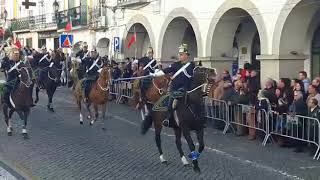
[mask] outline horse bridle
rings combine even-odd
[[[102,87],[102,86],[99,82],[99,80],[97,80],[97,83],[99,87],[102,91],[107,92],[109,90],[110,90],[111,77],[110,79],[111,75],[110,77],[111,73],[109,68],[108,71],[109,76],[107,77],[109,77],[107,81],[106,79],[106,83],[108,83],[107,87],[106,88]]]
[[[159,91],[157,92],[161,95],[163,95],[164,91],[164,88],[160,88],[155,84],[154,79],[152,80],[153,86]]]
[[[23,68],[25,70],[27,74],[27,78],[28,78],[26,83],[21,80],[21,73],[20,76],[20,81],[25,87],[29,88],[30,87],[32,83],[31,83],[31,79],[28,69],[28,67],[23,67],[19,69],[17,67],[17,69],[20,73]],[[27,84],[28,83],[29,83],[31,84]]]

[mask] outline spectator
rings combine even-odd
[[[121,71],[118,66],[118,62],[117,64],[113,59],[111,63],[113,69],[112,72],[112,79],[119,79],[121,76]]]
[[[235,88],[234,88],[237,94],[236,104],[248,105],[249,103],[249,98],[248,94],[246,90],[246,85],[240,80],[239,80],[235,82]],[[248,107],[244,106],[237,106],[235,109],[235,121],[239,124],[243,124],[245,123],[244,120],[245,115],[249,115],[249,112]],[[236,128],[237,129],[236,134],[237,136],[241,136],[244,135],[245,128],[242,126],[237,125]],[[247,113],[244,113],[245,112]]]
[[[310,100],[309,98],[308,105],[309,109],[308,114],[309,117],[318,119],[319,121],[320,117],[320,111],[319,102],[317,99],[313,98],[311,98]],[[306,124],[304,128],[305,128],[305,131],[303,132],[309,132],[309,134],[306,134],[307,138],[308,136],[310,140],[315,140],[315,142],[318,142],[318,127],[314,127],[315,125],[315,123],[309,122],[309,124]],[[312,145],[311,143],[310,154],[314,155],[315,152],[317,148],[316,147],[313,143]]]
[[[304,85],[305,93],[307,93],[307,90],[310,84],[310,81],[307,77],[307,73],[304,71],[300,71],[299,74],[299,80],[301,80],[302,81]]]
[[[227,82],[226,81],[232,82],[231,76],[228,70],[224,70],[223,73],[223,81]]]
[[[265,83],[265,87],[263,91],[263,96],[268,99],[272,109],[274,109],[276,107],[277,103],[277,98],[275,93],[274,80],[273,80],[269,78]]]
[[[307,99],[307,103],[309,103],[310,99],[315,98],[319,103],[320,106],[320,95],[316,90],[316,86],[312,85],[309,85],[308,91],[309,95]]]
[[[287,78],[281,78],[278,85],[278,88],[280,92],[280,94],[278,94],[278,106],[276,111],[280,113],[278,114],[282,114],[287,112],[290,105],[292,104],[293,100],[293,91],[290,86],[291,82],[291,80]]]
[[[312,85],[314,85],[315,86],[318,93],[320,93],[320,79],[318,78],[317,78],[312,81]]]
[[[254,105],[256,103],[257,99],[257,95],[260,89],[260,82],[257,76],[257,72],[254,70],[252,70],[250,74],[250,78],[249,76],[247,82],[249,97],[250,95],[250,104]]]
[[[294,100],[292,104],[290,105],[288,113],[289,117],[290,117],[294,119],[296,115],[306,116],[308,112],[308,108],[303,98],[303,93],[300,91],[294,91]],[[288,126],[294,128],[290,130],[293,132],[296,137],[302,138],[303,127],[295,124]],[[298,152],[303,152],[303,148],[305,144],[306,143],[300,142],[302,141],[293,140],[293,142],[296,147],[294,151],[295,152],[300,153]],[[296,133],[297,132],[299,133]]]

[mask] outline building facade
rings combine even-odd
[[[224,69],[232,70],[232,65],[236,64],[241,68],[245,62],[250,62],[260,71],[262,80],[268,77],[277,79],[281,77],[295,78],[299,70],[306,70],[312,77],[319,76],[320,70],[320,0],[314,0],[192,0],[74,0],[60,0],[58,16],[55,16],[56,26],[51,28],[35,28],[29,24],[29,29],[15,30],[18,37],[23,39],[26,46],[32,37],[32,46],[36,47],[45,42],[48,47],[55,47],[58,35],[63,33],[65,25],[71,15],[73,27],[72,34],[74,34],[74,51],[78,48],[79,42],[87,42],[90,47],[96,46],[100,54],[112,56],[119,60],[125,57],[142,57],[150,45],[154,48],[156,58],[164,63],[170,61],[177,56],[177,48],[182,43],[187,43],[192,58],[197,61],[201,60],[203,65],[217,68],[220,72]],[[12,18],[23,18],[26,14],[30,17],[39,15],[43,17],[37,4],[32,14],[19,11],[20,0],[8,1],[8,7],[13,7],[14,11],[9,13]],[[47,0],[45,4],[45,17],[50,19],[50,13],[55,14],[52,7],[53,0]],[[137,41],[128,49],[127,45],[134,33]],[[121,44],[120,51],[115,46],[115,37],[120,38]]]

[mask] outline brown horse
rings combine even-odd
[[[86,105],[88,112],[89,113],[87,117],[90,121],[90,125],[94,125],[93,124],[98,118],[98,106],[101,106],[102,110],[102,117],[104,120],[106,112],[106,107],[108,99],[109,92],[110,86],[109,88],[111,78],[110,75],[110,68],[105,66],[100,71],[99,77],[95,83],[93,84],[89,94],[89,101]],[[80,111],[80,124],[83,124],[83,118],[82,107],[81,105],[84,98],[83,92],[81,87],[82,85],[83,80],[82,80],[77,83],[77,84],[74,91],[74,95],[78,106]],[[90,108],[92,103],[93,104],[95,116],[91,121],[92,114]]]
[[[72,61],[71,65],[70,76],[71,74],[71,79],[73,83],[72,84],[72,89],[75,90],[75,88],[79,80],[78,77],[77,72],[78,66],[79,68],[79,63],[75,61]]]
[[[11,106],[5,103],[2,104],[2,108],[4,116],[5,121],[7,126],[7,132],[8,136],[12,136],[12,127],[10,121],[11,118],[14,112],[17,112],[21,120],[25,121],[24,122],[22,129],[22,134],[25,139],[29,138],[28,137],[27,129],[27,120],[30,113],[30,108],[33,103],[31,92],[33,86],[32,85],[32,74],[31,67],[27,67],[21,62],[19,66],[17,68],[20,73],[19,78],[20,82],[17,88],[12,92],[10,96],[10,100]],[[5,100],[1,100],[2,103]]]
[[[144,135],[152,125],[152,123],[154,124],[155,134],[155,139],[156,143],[160,156],[160,162],[163,163],[167,163],[167,160],[166,160],[164,155],[163,154],[161,143],[161,133],[163,125],[162,125],[165,118],[166,118],[167,112],[155,111],[151,111],[148,116],[144,117],[143,107],[142,105],[141,112],[142,118],[143,120],[141,128],[141,133]],[[152,83],[146,92],[146,96],[149,103],[146,105],[150,108],[147,109],[152,109],[153,104],[154,104],[164,95],[166,95],[169,86],[170,78],[168,75],[160,77],[155,77],[152,81]],[[190,165],[186,158],[182,149],[182,143],[181,141],[182,133],[180,128],[176,126],[173,126],[174,133],[176,138],[175,142],[181,158],[181,160],[184,166]]]
[[[184,99],[188,99],[189,98],[184,98],[178,101],[177,108],[174,115],[170,121],[173,123],[171,127],[174,131],[176,139],[175,142],[181,158],[182,162],[184,166],[190,165],[184,154],[182,147],[181,138],[183,134],[188,143],[192,157],[195,150],[192,139],[190,135],[190,130],[195,130],[197,133],[197,137],[199,141],[199,154],[203,151],[204,147],[203,134],[203,127],[199,121],[195,120],[193,111],[191,110],[189,106]],[[208,83],[209,79],[216,76],[216,71],[208,68],[195,68],[195,76],[192,81],[192,85],[193,91],[188,92],[191,102],[199,104],[198,111],[201,104],[203,93],[202,88]],[[154,123],[155,133],[155,139],[160,156],[160,161],[165,164],[167,161],[164,156],[162,151],[160,133],[161,135],[162,125],[164,120],[168,112],[158,111],[152,111],[144,120],[142,124],[142,134],[145,134],[152,124],[152,122]],[[149,107],[156,102],[164,95],[165,95],[169,80],[168,76],[164,76],[162,77],[158,77],[153,79],[152,85],[148,89],[146,94],[147,100],[150,102]],[[192,160],[194,167],[194,171],[200,172],[197,159],[193,157]],[[180,122],[177,124],[173,122]]]

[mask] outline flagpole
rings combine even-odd
[[[137,59],[136,54],[137,56],[137,41],[136,43],[137,39],[136,34],[135,26],[134,24],[134,29],[135,43],[135,59]]]

